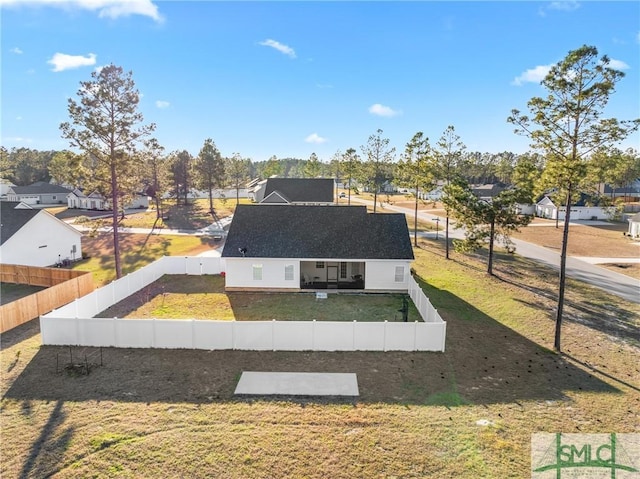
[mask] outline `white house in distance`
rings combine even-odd
[[[640,238],[640,213],[636,213],[628,219],[629,224],[628,235],[632,238]]]
[[[0,259],[1,263],[44,267],[51,266],[66,260],[72,261],[82,259],[81,240],[82,234],[71,226],[60,220],[43,209],[34,209],[25,203],[2,201],[0,205]]]
[[[13,186],[8,189],[7,194],[7,200],[11,202],[23,202],[30,205],[58,205],[67,203],[67,197],[71,191],[65,187],[40,181],[27,186]]]
[[[111,205],[110,200],[106,198],[97,192],[93,192],[87,195],[84,194],[82,190],[76,188],[67,196],[67,207],[73,209],[98,210],[111,210]],[[130,203],[125,206],[125,209],[136,209],[143,208],[145,209],[149,207],[149,197],[144,194],[136,194]]]
[[[614,213],[614,208],[593,206],[586,206],[584,201],[581,197],[571,208],[571,212],[570,219],[575,220],[610,220]],[[544,218],[553,219],[564,220],[566,213],[566,207],[562,206],[559,207],[553,203],[552,199],[548,196],[544,196],[541,200],[536,203],[535,208],[536,216]]]
[[[226,290],[257,290],[352,289],[368,291],[407,291],[410,274],[410,264],[414,258],[405,216],[401,214],[368,213],[365,206],[339,206],[263,205],[237,205],[222,254],[225,264]]]

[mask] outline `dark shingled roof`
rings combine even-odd
[[[307,178],[268,178],[265,189],[264,198],[266,198],[275,191],[279,193],[290,202],[295,203],[299,202],[322,203],[332,203],[334,200],[334,180],[331,178],[315,178],[311,179]]]
[[[0,204],[0,245],[2,245],[35,216],[40,212],[40,210],[34,209],[15,209],[19,202],[12,202],[2,201]]]
[[[262,205],[238,205],[235,212],[224,246],[222,257],[242,257],[241,249],[246,249],[245,257],[277,258],[362,259],[414,259],[406,218],[404,214],[394,213],[390,214],[368,213],[365,206],[334,206]]]
[[[27,186],[17,186],[11,187],[15,194],[54,194],[56,193],[67,194],[71,192],[68,188],[40,181]]]

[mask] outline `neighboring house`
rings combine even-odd
[[[629,224],[628,235],[633,238],[640,238],[640,213],[636,213],[635,215],[631,216],[628,220]]]
[[[103,196],[96,192],[86,195],[80,190],[76,188],[71,192],[67,198],[67,202],[68,208],[76,209],[97,210],[108,210],[107,201]]]
[[[96,191],[86,196],[81,190],[76,188],[71,192],[67,198],[67,202],[68,208],[76,209],[95,210],[103,211],[106,210],[111,210],[111,206],[110,199],[106,198]],[[131,202],[125,206],[125,209],[140,209],[149,207],[149,197],[144,194],[137,194]]]
[[[407,290],[411,262],[414,258],[405,215],[396,213],[383,214],[367,213],[366,206],[321,206],[237,205],[222,254],[226,264],[226,289],[234,290],[356,289],[370,291]]]
[[[640,179],[636,179],[627,186],[623,187],[613,187],[607,184],[601,184],[599,190],[601,195],[611,198],[622,198],[626,201],[637,201],[640,197]]]
[[[249,198],[256,203],[260,203],[264,199],[267,180],[260,180],[258,181],[254,180],[250,183],[249,192]]]
[[[335,192],[334,188],[335,182],[333,178],[270,178],[266,180],[263,198],[257,201],[262,204],[287,204],[310,205],[330,205],[335,203]]]
[[[71,192],[70,190],[61,186],[52,184],[45,182],[36,182],[27,186],[16,186],[10,187],[7,193],[7,200],[11,202],[23,202],[30,205],[55,205],[67,203],[67,197]]]
[[[479,184],[471,185],[470,187],[473,194],[482,200],[491,201],[494,197],[498,195],[507,188],[506,185],[499,183],[491,183],[487,184]]]
[[[44,267],[54,265],[66,260],[72,261],[82,259],[81,240],[82,234],[71,226],[52,215],[44,209],[34,209],[23,202],[8,202],[0,202],[0,259],[1,263]]]
[[[586,206],[586,195],[581,195],[571,208],[571,213],[570,218],[573,220],[609,220],[613,215],[616,209],[609,207]],[[535,212],[536,216],[544,218],[553,219],[564,220],[566,213],[566,207],[563,206],[557,207],[549,196],[546,195],[536,203]]]
[[[0,179],[0,198],[2,199],[6,199],[7,195],[8,192],[11,187],[15,187],[15,185],[8,180],[1,178]]]

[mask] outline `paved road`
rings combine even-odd
[[[567,257],[566,273],[569,277],[580,280],[635,303],[640,303],[640,281],[634,278],[604,268],[578,257]],[[520,240],[512,239],[516,246],[516,253],[522,256],[534,260],[558,270],[560,263],[560,253],[552,250]],[[391,205],[384,205],[384,209],[407,214],[413,217],[414,209],[398,207]],[[418,211],[418,220],[434,223],[437,215]],[[463,231],[450,228],[449,237],[454,238],[463,238]],[[614,263],[619,262],[620,258],[609,258],[609,262],[606,258],[598,258],[599,262],[608,262]],[[372,201],[351,198],[352,202],[374,205]],[[444,224],[445,217],[439,217],[440,222]],[[434,236],[436,233],[427,233],[426,236]],[[637,262],[635,258],[631,258],[629,262]],[[439,236],[444,238],[444,233],[440,232]]]

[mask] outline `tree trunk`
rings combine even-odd
[[[566,210],[564,224],[562,245],[560,259],[559,293],[558,299],[554,345],[554,349],[559,352],[561,351],[561,329],[564,303],[564,299],[566,276],[566,266],[568,239],[569,231],[571,198],[572,194],[571,187],[569,187],[566,200]]]
[[[450,259],[449,256],[449,214],[447,210],[446,216],[446,220],[445,225],[446,223],[445,232],[445,255],[446,259]]]
[[[418,199],[419,187],[417,183],[416,185],[415,200],[415,205],[414,226],[414,244],[417,248],[418,244],[417,236],[418,216]]]
[[[209,198],[210,208],[210,212],[214,213],[213,200],[212,191],[212,187],[213,186],[209,185]]]
[[[376,212],[377,200],[377,184],[375,184],[374,187],[374,207],[373,211],[374,213]]]
[[[111,169],[112,211],[113,247],[114,245],[114,258],[116,274],[116,279],[122,278],[122,273],[120,259],[119,234],[118,233],[118,186],[115,159],[111,163]]]
[[[493,264],[494,246],[495,226],[495,218],[492,218],[490,225],[489,248],[488,261],[488,266],[487,273],[493,276],[493,272],[492,268]]]

